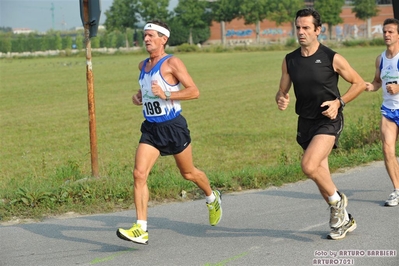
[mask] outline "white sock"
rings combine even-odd
[[[208,204],[213,202],[216,198],[213,192],[212,191],[211,195],[205,197],[206,201]]]
[[[144,231],[147,231],[147,221],[143,220],[137,220],[137,224],[141,225],[141,229]]]
[[[339,194],[338,194],[336,190],[335,192],[332,196],[328,196],[328,202],[331,203],[329,204],[334,203],[341,200],[341,198]]]

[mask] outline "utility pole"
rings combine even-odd
[[[84,28],[85,37],[86,55],[86,74],[87,92],[88,102],[89,124],[90,139],[91,161],[92,176],[97,178],[99,177],[97,143],[96,128],[95,106],[94,89],[93,76],[91,56],[91,44],[90,37],[96,37],[99,21],[100,13],[101,13],[99,0],[80,0],[80,5],[81,17]]]

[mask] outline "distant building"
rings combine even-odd
[[[34,32],[35,32],[35,31],[28,28],[14,28],[12,29],[14,34],[28,34]]]
[[[343,23],[334,26],[332,30],[332,38],[336,40],[347,40],[367,37],[367,22],[356,18],[352,11],[353,6],[345,5],[342,9],[341,16]],[[230,22],[224,22],[226,45],[234,45],[255,43],[256,39],[256,29],[254,24],[246,25],[244,19],[235,19]],[[260,23],[260,31],[259,35],[261,44],[283,43],[289,38],[296,37],[292,33],[293,28],[289,22],[278,26],[274,21],[265,20]],[[382,24],[385,19],[394,17],[393,8],[389,0],[377,0],[379,12],[378,16],[372,17],[370,22],[371,26],[371,38],[377,38],[382,37]],[[210,38],[204,43],[209,44],[220,44],[222,41],[222,27],[220,22],[213,21],[210,29],[211,33]],[[323,23],[322,31],[319,37],[321,41],[327,39],[328,31],[328,25]],[[308,0],[304,2],[309,6],[312,6],[314,1]],[[349,3],[353,1],[345,1]]]
[[[105,30],[105,26],[103,25],[99,25],[98,27],[98,31]],[[82,30],[84,30],[84,27],[82,26],[77,26],[79,27],[75,27],[76,32],[77,31]]]

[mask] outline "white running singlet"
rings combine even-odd
[[[385,56],[385,51],[381,54],[380,69],[380,77],[382,81],[383,97],[383,101],[382,105],[389,109],[399,109],[399,93],[392,95],[387,92],[386,85],[389,84],[399,84],[399,54],[395,55],[393,58],[389,59]]]
[[[176,118],[180,113],[182,111],[180,101],[174,100],[170,100],[166,101],[153,94],[151,88],[152,81],[156,81],[163,91],[171,91],[171,92],[180,90],[180,82],[174,85],[169,84],[165,81],[160,72],[161,65],[164,61],[173,55],[167,55],[160,60],[149,72],[145,72],[145,67],[149,60],[149,57],[145,60],[140,73],[139,80],[142,96],[143,110],[143,114],[145,119],[150,122],[157,123],[164,122]]]

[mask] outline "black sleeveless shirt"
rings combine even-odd
[[[340,96],[338,85],[339,74],[334,71],[333,64],[333,58],[336,52],[325,46],[320,43],[318,50],[312,55],[308,57],[303,57],[301,54],[301,47],[286,55],[287,70],[293,85],[296,100],[295,111],[301,117],[308,119],[316,119],[325,118],[325,116],[320,113],[329,107],[319,107],[324,101],[334,100]]]

